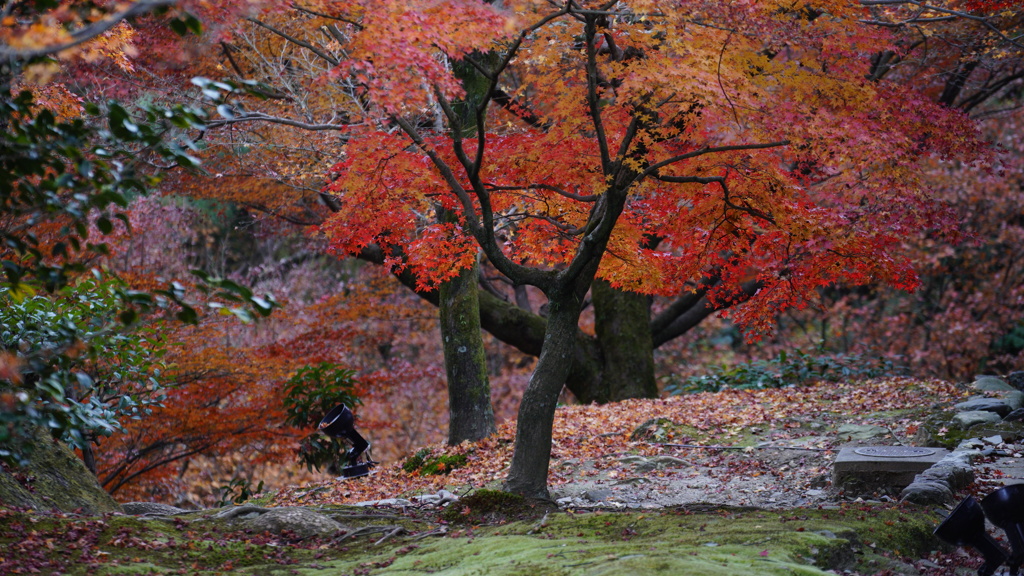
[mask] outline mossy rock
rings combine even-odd
[[[558,509],[551,501],[530,499],[519,495],[497,490],[480,489],[448,506],[442,514],[442,520],[454,524],[491,524],[528,519],[542,516],[548,512]]]
[[[28,466],[0,464],[0,507],[18,507],[41,511],[78,512],[90,515],[121,511],[121,507],[99,484],[96,478],[65,444],[55,440],[41,427],[35,432]]]
[[[977,425],[965,428],[956,420],[954,411],[943,411],[928,416],[919,427],[914,437],[914,444],[918,446],[939,447],[950,449],[954,449],[964,440],[971,438],[999,435],[1006,441],[1010,442],[1024,437],[1024,423],[1017,421],[1002,421]]]

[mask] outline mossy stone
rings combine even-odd
[[[457,524],[472,524],[499,523],[536,517],[541,516],[547,512],[558,510],[552,502],[526,498],[522,496],[498,490],[480,489],[448,506],[442,514],[442,519],[447,522]]]

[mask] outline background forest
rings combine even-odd
[[[436,288],[393,266],[396,255],[366,241],[354,257],[332,244],[324,224],[347,208],[329,191],[360,101],[355,81],[331,75],[361,25],[321,12],[316,2],[303,9],[274,3],[137,2],[142,8],[84,45],[46,52],[51,42],[74,41],[58,34],[117,13],[118,3],[5,2],[3,6],[4,104],[26,89],[34,101],[5,107],[4,126],[67,121],[108,130],[130,155],[111,160],[111,173],[128,164],[140,185],[123,190],[124,207],[109,211],[109,201],[69,208],[65,196],[62,210],[22,210],[9,192],[0,218],[8,283],[0,284],[4,333],[0,380],[17,385],[54,351],[69,363],[48,373],[69,408],[52,413],[78,435],[68,439],[114,498],[203,506],[251,492],[324,477],[328,466],[312,427],[326,408],[340,400],[351,402],[378,461],[397,462],[422,447],[449,440],[449,386]],[[901,230],[898,251],[912,262],[921,282],[910,292],[874,282],[819,287],[813,300],[771,316],[775,329],[753,342],[729,314],[744,298],[725,303],[710,296],[712,280],[697,279],[671,294],[640,295],[598,282],[583,305],[578,345],[596,347],[609,327],[597,303],[614,290],[617,306],[640,306],[653,334],[652,388],[600,390],[590,382],[569,382],[560,402],[604,402],[625,398],[899,375],[959,381],[1024,369],[1024,63],[1020,35],[1023,16],[1014,3],[950,1],[925,14],[917,2],[862,2],[875,10],[862,27],[887,36],[897,49],[865,58],[864,70],[901,86],[911,86],[928,102],[975,126],[984,147],[964,162],[932,155],[917,162],[915,175],[930,192],[930,201],[961,224],[956,234],[911,222]],[[496,423],[514,419],[540,350],[530,330],[487,314],[504,306],[539,320],[549,313],[543,291],[512,281],[473,250],[473,289],[480,292],[486,373]],[[10,426],[35,417],[12,390],[0,387],[0,406]],[[442,131],[447,121],[434,108],[414,118],[420,129]],[[156,121],[173,109],[175,128],[149,134],[142,118]],[[68,159],[61,160],[86,178],[94,178],[90,155]],[[504,96],[491,102],[499,121],[511,123]],[[78,268],[46,268],[74,253]],[[26,349],[29,331],[52,348]],[[155,142],[170,135],[185,139],[162,151]],[[474,72],[459,71],[470,101]],[[53,167],[23,176],[45,181]],[[518,115],[528,125],[544,123],[527,112]],[[609,364],[615,351],[603,350],[599,357]],[[610,363],[605,369],[604,386],[613,381]],[[615,52],[610,31],[603,52]],[[8,137],[8,149],[24,141]],[[1,181],[11,190],[17,177]]]

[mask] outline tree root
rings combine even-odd
[[[416,541],[432,536],[442,536],[446,535],[448,531],[446,526],[442,526],[442,527],[426,532],[419,534],[413,538],[410,539],[410,541]]]
[[[212,518],[229,520],[245,514],[254,513],[262,514],[270,511],[270,508],[248,505],[250,506],[240,506],[219,512],[213,515]]]
[[[387,533],[373,544],[375,546],[380,544],[388,539],[400,534],[406,533],[406,529],[403,526],[395,525],[389,526],[368,526],[360,528],[351,532],[346,533],[334,538],[332,542],[341,542],[347,539],[380,532],[385,532]]]
[[[406,533],[406,529],[401,526],[394,526],[393,529],[378,540],[372,545],[376,546],[379,545],[390,538],[402,534]]]

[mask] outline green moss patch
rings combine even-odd
[[[431,450],[426,448],[419,451],[404,462],[402,466],[403,470],[409,473],[417,473],[421,475],[435,475],[448,474],[454,469],[462,467],[467,463],[468,459],[465,454],[447,454],[433,455]]]
[[[522,496],[497,490],[480,489],[447,507],[441,517],[443,521],[454,524],[496,524],[539,517],[557,509],[551,502],[528,499]]]
[[[340,574],[379,575],[444,572],[448,576],[492,575],[525,576],[547,575],[696,574],[821,575],[851,570],[859,573],[906,572],[907,562],[921,558],[939,544],[931,533],[937,520],[931,510],[917,508],[852,506],[831,510],[774,511],[726,508],[680,509],[642,513],[598,512],[571,514],[546,510],[512,494],[481,490],[451,507],[469,509],[473,515],[456,514],[471,522],[438,524],[419,519],[362,513],[360,521],[383,529],[376,532],[360,531],[357,523],[350,524],[356,537],[309,540],[225,530],[200,513],[159,520],[144,520],[122,516],[90,518],[33,515],[15,511],[0,511],[0,573],[125,574],[203,574],[244,575]],[[511,522],[508,511],[533,512],[532,517]],[[503,514],[505,524],[473,524]],[[355,511],[337,510],[356,519]],[[389,531],[399,524],[405,531]]]

